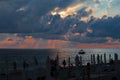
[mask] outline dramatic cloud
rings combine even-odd
[[[56,8],[52,11],[51,12],[51,13],[53,16],[59,14],[57,15],[61,15],[59,16],[63,19],[69,16],[71,16],[76,15],[78,10],[84,5],[80,3],[81,4],[77,4],[70,6],[67,7],[67,8],[60,10],[58,9],[60,8]]]
[[[119,24],[120,18],[120,16],[116,16],[112,18],[112,17],[105,18],[107,17],[100,19],[96,20],[98,21],[93,21],[93,23],[90,27],[92,28],[93,32],[93,34],[89,34],[89,36],[98,37],[110,37],[114,38],[119,39],[120,35],[119,37],[120,32],[119,27],[120,29],[120,22]]]
[[[48,40],[48,45],[53,45],[50,43],[56,43],[57,45],[64,46],[59,44],[59,40],[64,43],[71,42],[76,42],[82,44],[113,44],[111,45],[116,44],[120,42],[119,37],[120,39],[120,28],[119,30],[120,24],[120,9],[117,7],[120,7],[118,3],[120,2],[119,0],[5,0],[1,0],[0,3],[0,42],[1,40],[0,46],[6,45],[9,44],[13,46],[18,46],[18,43],[20,48],[21,47],[27,47],[28,44],[31,48],[38,44],[45,43],[45,45],[41,45],[45,47]],[[14,36],[9,34],[16,33]],[[1,34],[3,33],[9,33],[7,34]],[[41,39],[45,40],[45,42],[41,40]]]

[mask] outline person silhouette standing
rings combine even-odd
[[[66,67],[66,60],[64,59],[62,63],[64,68]]]

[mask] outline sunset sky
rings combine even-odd
[[[35,48],[33,49],[40,48],[120,48],[120,4],[120,0],[0,0],[0,48]]]

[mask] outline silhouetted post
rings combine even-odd
[[[58,54],[57,54],[55,62],[57,63],[55,63],[56,65],[56,72],[55,70],[56,76],[56,80],[58,78],[59,70],[59,58]]]
[[[57,53],[56,59],[57,67],[59,67],[59,55]]]
[[[8,56],[5,61],[5,66],[6,72],[5,70],[7,80],[8,80],[8,72],[9,68],[8,64],[9,64],[8,60]]]
[[[69,68],[71,63],[70,60],[70,56],[68,59],[68,66]]]
[[[81,76],[82,79],[84,74],[83,73],[82,62],[82,56],[78,57],[81,59],[79,59],[80,63],[80,69],[78,73],[80,73],[79,76],[79,80]]]
[[[93,55],[91,53],[91,64],[93,64]]]
[[[59,70],[59,58],[58,53],[55,60],[55,63],[57,71]]]
[[[35,65],[38,65],[38,61],[36,57],[34,55],[34,59]]]
[[[95,67],[96,62],[96,58],[94,53],[93,56],[93,71],[95,71],[95,70],[96,65]]]
[[[115,66],[115,70],[118,71],[117,68],[118,70],[117,60],[118,62],[118,54],[116,53],[114,54]]]
[[[96,64],[95,55],[94,53],[93,55],[93,64],[95,65]]]
[[[82,79],[80,80],[85,80],[86,73],[84,72],[86,71],[85,68],[82,68],[82,72],[81,75]]]
[[[111,60],[111,54],[109,54],[109,64]]]
[[[71,72],[70,67],[71,63],[70,60],[70,56],[68,59],[68,71],[69,77],[71,73],[69,72]]]
[[[97,64],[101,63],[100,62],[100,57],[98,53],[97,58]]]
[[[114,55],[114,60],[117,61],[118,59],[118,54],[116,52]]]
[[[102,54],[101,53],[100,60],[101,65],[103,62]]]
[[[76,67],[78,67],[80,62],[79,60],[79,56],[77,54],[75,58],[75,63]]]
[[[104,63],[106,64],[107,63],[106,60],[106,53],[104,53]]]
[[[47,74],[47,79],[45,80],[52,80],[50,79],[51,77],[50,76],[51,72],[51,68],[50,59],[48,55],[46,62],[46,66]]]
[[[79,75],[78,72],[79,74],[79,70],[80,62],[79,57],[80,56],[76,55],[75,59],[76,71],[76,75],[77,79],[79,79]]]
[[[82,66],[82,56],[80,56],[80,66]]]
[[[23,65],[23,69],[27,68],[26,67],[26,62],[24,60]]]
[[[13,62],[13,70],[17,70],[17,63],[15,62]]]
[[[29,67],[29,64],[25,61],[23,61],[23,69],[25,69]]]
[[[90,80],[90,63],[87,63],[87,80]]]

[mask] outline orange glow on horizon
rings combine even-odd
[[[41,49],[46,48],[52,49],[59,48],[120,48],[120,42],[112,43],[109,42],[109,43],[106,42],[105,44],[93,43],[89,44],[85,43],[72,42],[63,40],[47,40],[39,38],[38,39],[32,38],[34,37],[28,38],[23,39],[25,38],[20,38],[16,37],[18,38],[11,38],[13,39],[6,38],[0,41],[0,48],[15,48],[24,49],[29,48],[36,49],[43,48]]]

